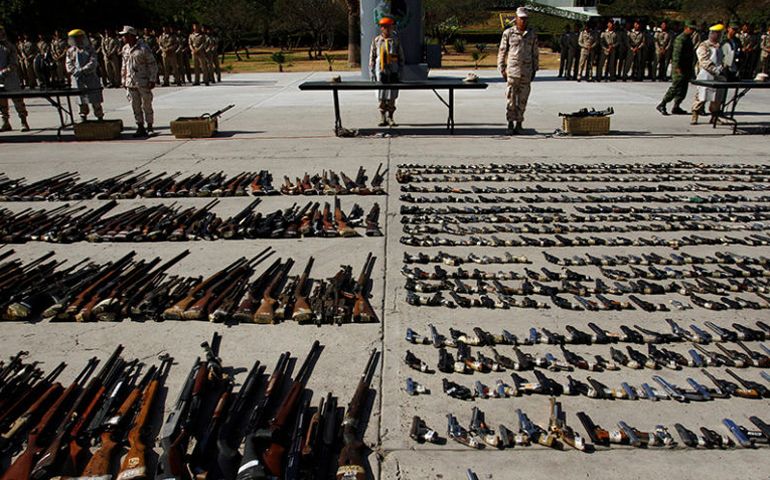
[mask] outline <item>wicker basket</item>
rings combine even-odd
[[[123,126],[122,120],[88,120],[83,122],[74,124],[74,134],[78,140],[88,141],[97,140],[110,140],[118,138],[122,132]]]
[[[216,118],[185,117],[181,117],[176,120],[171,122],[170,126],[172,132],[176,138],[199,138],[212,137],[217,131],[218,123]]]
[[[589,116],[587,117],[563,117],[563,128],[564,132],[570,135],[600,135],[609,133],[610,129],[610,116]]]

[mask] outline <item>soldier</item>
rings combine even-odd
[[[760,44],[760,63],[759,70],[763,73],[770,74],[770,25],[765,29],[766,31],[762,36]]]
[[[37,43],[38,53],[34,60],[34,69],[40,88],[48,88],[52,86],[52,82],[55,76],[56,67],[51,50],[51,46],[43,34],[39,34]]]
[[[102,44],[102,54],[105,62],[107,78],[109,83],[109,88],[119,88],[121,85],[121,62],[120,49],[121,47],[119,39],[113,36],[111,29],[105,29]]]
[[[537,34],[535,30],[528,28],[528,9],[519,6],[516,13],[516,21],[514,25],[503,32],[498,55],[498,68],[507,83],[506,88],[507,105],[506,112],[506,118],[508,122],[507,134],[524,134],[523,125],[524,115],[533,80],[539,67],[539,58]]]
[[[206,50],[210,66],[211,80],[214,83],[216,75],[216,82],[221,82],[221,71],[218,52],[219,48],[219,39],[213,32],[211,28],[207,27],[206,29],[207,41],[207,46]]]
[[[22,74],[26,86],[31,89],[35,88],[37,84],[34,68],[34,61],[38,54],[38,49],[36,44],[32,41],[27,33],[23,33],[20,47],[22,70]]]
[[[76,28],[68,33],[68,42],[70,46],[65,53],[66,72],[71,76],[77,89],[90,89],[95,91],[80,96],[79,103],[79,113],[81,121],[85,121],[89,113],[89,102],[93,105],[94,114],[98,120],[102,120],[104,116],[102,107],[103,99],[100,80],[97,73],[99,55],[90,43],[84,31]]]
[[[742,27],[742,31],[739,38],[743,46],[744,56],[744,61],[741,66],[740,78],[745,79],[752,79],[757,71],[758,67],[760,37],[753,30],[752,26],[746,23],[744,23]]]
[[[150,48],[154,55],[158,66],[158,76],[155,80],[156,84],[160,83],[160,75],[162,71],[162,60],[158,41],[157,36],[155,31],[145,27],[144,32],[142,39],[146,45]]]
[[[164,77],[163,86],[169,86],[171,74],[174,76],[174,81],[177,86],[181,86],[182,81],[179,69],[178,58],[178,53],[179,45],[178,38],[172,32],[171,27],[165,26],[162,34],[159,40],[163,64]]]
[[[121,77],[123,86],[127,89],[138,130],[132,135],[136,138],[145,137],[154,132],[153,128],[154,114],[152,105],[153,97],[152,91],[155,86],[154,80],[157,76],[157,66],[154,55],[147,45],[139,40],[135,28],[126,25],[119,34],[123,36],[125,43],[121,51],[122,62]]]
[[[738,30],[740,27],[737,22],[731,22],[727,31],[727,37],[722,46],[724,58],[723,64],[726,68],[725,76],[729,79],[737,79],[739,71],[743,62],[743,50],[741,42],[738,36]]]
[[[106,71],[105,70],[104,58],[102,54],[102,38],[100,34],[96,33],[90,33],[88,39],[97,54],[98,61],[97,74],[99,76],[101,83],[104,87],[107,87]]]
[[[647,75],[651,81],[655,81],[657,74],[657,53],[655,37],[655,29],[648,26],[644,33],[644,59]]]
[[[567,79],[570,77],[568,63],[570,43],[570,34],[571,30],[569,24],[565,24],[565,32],[561,35],[559,39],[560,55],[560,61],[558,77],[561,78],[563,77]]]
[[[616,65],[614,65],[616,78],[623,78],[623,76],[625,65],[625,60],[628,53],[628,31],[631,27],[629,23],[627,22],[625,27],[621,27],[619,23],[615,22],[615,31],[618,36],[618,47],[616,53]]]
[[[672,84],[664,96],[661,102],[656,108],[662,115],[668,115],[666,108],[666,104],[673,100],[674,104],[672,111],[673,114],[688,114],[680,106],[686,96],[689,82],[694,76],[694,50],[692,44],[692,33],[697,27],[696,22],[688,21],[685,25],[683,33],[677,36],[673,46],[672,61]]]
[[[721,23],[710,27],[708,39],[700,43],[695,50],[699,69],[696,79],[707,80],[724,79],[723,75],[725,70],[723,64],[724,56],[721,44],[724,27]],[[702,87],[698,87],[692,109],[692,116],[691,125],[697,124],[699,115],[705,114],[704,108],[706,100],[710,102],[709,110],[712,117],[710,123],[716,122],[725,93],[724,89],[718,89]]]
[[[404,64],[404,52],[400,39],[394,34],[395,22],[391,17],[382,17],[378,22],[381,34],[373,38],[371,46],[369,59],[370,77],[373,81],[384,84],[397,83],[401,81],[401,74]],[[396,109],[396,100],[398,96],[398,90],[386,89],[378,90],[379,109],[381,118],[377,126],[398,126],[393,117]]]
[[[569,49],[568,67],[569,79],[574,79],[578,78],[579,62],[579,56],[580,48],[579,44],[580,28],[576,23],[574,26],[574,31],[570,35],[569,44],[570,48]]]
[[[183,84],[186,77],[187,83],[192,83],[192,74],[191,63],[192,59],[191,52],[187,39],[177,28],[176,34],[179,40],[180,47],[179,52],[179,58],[180,70],[183,74]]]
[[[672,52],[671,48],[674,40],[672,35],[667,28],[667,21],[661,22],[659,31],[655,35],[656,61],[658,70],[657,79],[660,81],[667,81],[667,72]]]
[[[596,48],[596,38],[593,33],[590,23],[586,23],[584,30],[580,32],[578,43],[580,47],[580,52],[579,69],[577,79],[579,83],[585,76],[588,82],[592,80],[592,62],[595,46]]]
[[[616,52],[619,44],[619,40],[617,34],[614,30],[614,23],[610,20],[607,24],[607,29],[601,34],[600,39],[601,53],[597,68],[596,81],[609,78],[612,82],[616,80],[615,71],[615,64]]]
[[[644,34],[643,34],[640,21],[636,20],[632,29],[628,34],[628,49],[624,73],[624,82],[630,72],[633,80],[640,81],[643,79],[643,63],[642,59],[644,47]]]
[[[192,85],[200,85],[200,80],[201,72],[202,70],[205,85],[209,86],[210,73],[208,67],[208,61],[205,50],[206,46],[206,38],[202,32],[199,24],[195,23],[193,25],[193,31],[188,38],[188,42],[193,58],[195,74],[195,79]]]
[[[68,44],[61,34],[61,33],[58,29],[54,31],[54,37],[51,43],[51,50],[56,67],[56,75],[57,79],[60,83],[69,85],[69,77],[66,71],[66,53],[68,48]]]
[[[4,27],[0,26],[0,83],[4,85],[4,89],[9,92],[21,90],[21,83],[18,75],[19,67],[18,54],[14,45],[10,42],[7,39]],[[23,98],[12,98],[13,102],[21,123],[21,131],[25,132],[30,130],[27,120],[28,113]],[[13,130],[10,124],[10,114],[8,100],[7,96],[0,98],[0,114],[2,117],[2,124],[0,127],[1,132]]]

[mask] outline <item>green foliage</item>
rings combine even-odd
[[[471,56],[474,63],[474,69],[478,69],[480,62],[482,61],[490,55],[488,54],[481,53],[484,51],[476,50],[478,51],[471,52]]]
[[[465,51],[466,46],[466,42],[464,39],[460,38],[456,38],[453,43],[454,48],[456,53],[464,53]]]
[[[487,48],[487,44],[483,43],[477,43],[475,46],[476,49],[479,54],[483,54]]]
[[[328,64],[329,68],[329,72],[333,70],[333,63],[335,62],[335,58],[331,55],[329,53],[325,53],[323,54],[324,58]]]

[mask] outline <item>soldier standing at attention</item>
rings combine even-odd
[[[105,29],[102,45],[102,51],[105,63],[107,77],[110,88],[118,88],[121,84],[121,80],[120,76],[121,70],[120,44],[118,39],[114,37],[109,29]]]
[[[686,95],[689,82],[694,76],[694,51],[692,43],[692,33],[697,26],[696,22],[688,21],[685,25],[683,33],[677,36],[673,46],[672,63],[672,84],[664,96],[661,102],[656,108],[662,115],[668,115],[666,108],[666,104],[673,100],[674,104],[672,111],[673,114],[688,114],[680,106]]]
[[[162,34],[159,39],[159,45],[161,50],[164,75],[163,86],[169,86],[171,74],[174,76],[174,81],[177,86],[181,86],[181,79],[178,62],[178,55],[179,43],[177,37],[172,32],[170,27],[164,25]]]
[[[7,40],[6,34],[4,28],[0,25],[0,83],[3,84],[6,91],[17,91],[21,90],[21,83],[18,74],[19,66],[18,55],[15,46]],[[21,132],[29,131],[29,126],[27,122],[27,111],[23,98],[13,98],[13,103],[21,122]],[[0,98],[0,114],[2,117],[2,126],[0,126],[0,131],[10,131],[12,128],[9,121],[10,117],[8,98]]]
[[[616,78],[623,78],[623,73],[625,65],[625,60],[628,50],[628,32],[626,27],[620,25],[617,21],[615,24],[615,31],[618,36],[618,47],[616,53],[616,64],[614,65]]]
[[[584,75],[589,82],[592,77],[592,65],[593,51],[596,45],[596,38],[591,30],[591,23],[586,23],[584,30],[580,33],[578,42],[580,47],[580,52],[579,69],[577,79],[578,82],[582,81]]]
[[[607,29],[600,35],[601,55],[597,66],[596,81],[609,78],[612,82],[616,80],[615,71],[615,61],[617,49],[619,44],[619,40],[617,34],[614,30],[614,23],[610,20],[607,24]]]
[[[214,34],[210,27],[206,27],[207,45],[206,50],[209,62],[211,75],[211,82],[215,81],[221,83],[221,71],[218,54],[219,40]]]
[[[81,121],[85,121],[89,113],[89,102],[93,105],[94,114],[98,120],[102,120],[104,115],[102,106],[103,100],[100,80],[97,73],[98,65],[98,54],[90,43],[84,31],[76,28],[68,33],[68,42],[70,46],[65,53],[65,63],[66,73],[70,75],[74,81],[76,88],[97,90],[80,96],[79,113]]]
[[[558,77],[560,78],[565,77],[563,78],[569,79],[570,75],[569,74],[568,61],[570,44],[570,32],[571,30],[569,24],[565,24],[565,32],[561,35],[559,39],[560,55],[560,63]]]
[[[192,71],[190,63],[191,63],[191,51],[186,37],[182,33],[180,29],[176,29],[175,32],[179,42],[178,58],[180,73],[182,76],[182,83],[185,84],[185,77],[187,83],[192,83]]]
[[[402,45],[399,38],[394,34],[395,22],[391,17],[384,17],[379,20],[381,34],[373,38],[370,53],[369,67],[371,80],[381,84],[397,83],[401,81],[401,70],[404,65],[404,54]],[[377,126],[398,126],[393,117],[396,109],[396,100],[398,96],[398,90],[386,89],[379,89],[378,93],[379,107],[381,118]]]
[[[580,28],[576,23],[574,26],[574,31],[570,35],[569,39],[570,43],[568,63],[568,78],[573,80],[578,77],[579,57],[580,48],[579,44]]]
[[[89,41],[94,48],[95,52],[97,53],[98,61],[97,75],[98,75],[105,88],[107,85],[106,73],[105,69],[104,58],[101,52],[102,38],[98,33],[91,33],[89,36]]]
[[[132,135],[136,137],[144,137],[153,132],[154,111],[152,107],[153,95],[152,91],[155,86],[154,80],[157,76],[157,66],[154,55],[148,46],[137,39],[137,32],[133,27],[125,26],[120,33],[124,38],[125,44],[121,50],[122,64],[121,76],[123,86],[127,89],[128,97],[131,103],[138,130]],[[147,126],[145,130],[145,120]]]
[[[55,30],[53,39],[51,42],[51,49],[54,60],[56,64],[56,70],[57,80],[68,85],[69,85],[69,76],[66,71],[66,53],[68,49],[68,43],[62,36],[60,30]]]
[[[628,34],[628,46],[629,50],[627,54],[624,77],[627,77],[630,71],[633,80],[640,81],[643,79],[643,67],[644,35],[642,31],[640,22],[636,20],[632,29]]]
[[[208,67],[208,60],[206,54],[206,38],[201,31],[200,25],[196,23],[193,26],[193,32],[189,35],[188,40],[189,45],[193,58],[195,74],[195,79],[192,85],[200,85],[200,81],[201,69],[202,71],[205,85],[209,86],[210,73]]]
[[[724,80],[723,76],[725,69],[723,65],[724,56],[721,44],[724,27],[721,23],[711,26],[708,39],[701,42],[696,49],[696,54],[699,70],[697,80],[714,80],[719,79]],[[711,123],[716,122],[725,93],[723,89],[719,90],[705,87],[698,87],[692,109],[692,116],[691,125],[697,124],[698,116],[705,113],[704,108],[706,100],[710,102],[709,110],[712,116]]]
[[[673,37],[667,28],[667,21],[661,22],[659,31],[655,35],[655,40],[656,56],[658,71],[657,77],[659,81],[663,81],[667,80],[667,72],[669,63],[671,60],[671,48],[673,44]]]
[[[498,54],[498,68],[507,83],[506,88],[507,104],[506,108],[507,130],[508,135],[524,133],[523,126],[524,115],[531,88],[531,84],[539,67],[539,58],[537,34],[534,30],[528,28],[528,12],[526,8],[520,6],[517,10],[515,24],[503,32]]]
[[[20,48],[22,67],[22,72],[26,86],[31,89],[35,88],[37,84],[34,67],[34,61],[38,54],[38,49],[36,44],[32,41],[27,33],[23,33],[22,36],[22,41],[20,44]]]
[[[768,26],[765,33],[762,36],[760,44],[760,51],[761,49],[759,71],[766,74],[770,74],[770,26]]]

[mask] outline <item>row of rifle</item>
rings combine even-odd
[[[673,192],[700,192],[723,191],[735,192],[748,191],[765,191],[770,190],[770,185],[742,183],[725,185],[717,184],[695,183],[680,185],[664,184],[656,183],[652,185],[605,185],[599,186],[569,185],[565,188],[540,185],[520,187],[508,186],[481,186],[471,185],[469,189],[451,185],[433,185],[429,186],[409,184],[400,185],[400,191],[404,193],[447,193],[468,195],[469,194],[513,194],[524,193],[531,194],[564,193],[568,192],[584,194],[611,193],[650,193]]]
[[[469,448],[480,449],[487,447],[503,449],[537,444],[560,451],[567,446],[579,451],[594,452],[597,446],[625,445],[638,448],[657,447],[674,447],[678,445],[668,428],[659,424],[649,431],[641,431],[623,421],[617,422],[617,430],[607,430],[596,425],[588,414],[580,411],[576,414],[593,445],[566,423],[566,415],[560,403],[550,397],[550,416],[546,427],[536,424],[520,409],[516,409],[518,429],[513,430],[500,423],[496,429],[488,426],[484,412],[473,406],[468,428],[463,427],[453,414],[447,414],[447,437]],[[744,448],[752,448],[770,443],[770,426],[757,416],[750,416],[751,427],[742,426],[727,417],[721,421],[728,433],[721,433],[706,427],[701,427],[698,434],[679,423],[674,425],[683,447],[691,448],[726,449],[739,445]],[[424,420],[416,415],[411,422],[410,437],[420,443],[428,442],[438,444],[446,443],[439,433],[428,426]],[[476,476],[468,469],[469,480],[473,480]]]
[[[510,175],[500,174],[465,174],[454,172],[450,174],[433,175],[400,169],[396,173],[396,179],[400,184],[415,183],[467,183],[471,182],[492,183],[507,183],[511,182],[528,183],[603,183],[644,183],[667,182],[737,182],[770,183],[770,176],[763,174],[744,173],[741,177],[736,174],[718,174],[654,173],[643,175],[632,173],[584,174],[580,175],[556,173],[551,174],[535,172]]]
[[[447,203],[483,203],[487,204],[496,203],[640,203],[692,203],[701,204],[724,203],[765,203],[770,202],[770,196],[765,195],[759,196],[752,196],[729,194],[714,194],[706,196],[698,195],[692,196],[667,194],[660,196],[645,194],[638,196],[628,194],[619,196],[595,195],[588,194],[583,196],[541,196],[489,197],[482,196],[472,197],[468,195],[460,196],[454,193],[446,196],[416,197],[410,193],[400,194],[399,198],[402,202],[418,204]]]
[[[316,340],[294,379],[290,378],[290,353],[282,353],[270,378],[264,378],[265,365],[255,362],[238,392],[234,392],[234,379],[219,357],[220,336],[216,333],[211,343],[203,342],[205,360],[196,359],[174,405],[160,429],[159,442],[162,452],[154,470],[148,451],[153,448],[152,422],[155,398],[171,367],[172,359],[166,356],[143,372],[139,360],[127,361],[121,357],[123,346],[119,346],[96,375],[92,375],[99,361],[95,356],[67,389],[55,380],[66,365],[62,364],[46,376],[33,364],[24,364],[22,351],[0,368],[0,455],[7,460],[16,457],[2,474],[2,480],[45,480],[53,478],[116,478],[120,480],[187,480],[206,478],[228,480],[287,479],[327,479],[331,468],[337,467],[336,478],[366,479],[363,444],[360,439],[371,379],[376,368],[376,350],[372,353],[343,418],[330,392],[316,410],[310,407],[311,392],[304,388],[322,348]],[[114,471],[114,466],[122,456],[121,467]]]
[[[251,259],[241,258],[207,278],[170,276],[166,272],[190,253],[186,250],[164,264],[159,257],[149,261],[135,259],[134,251],[116,261],[100,264],[86,260],[67,268],[61,268],[64,262],[52,260],[53,251],[25,265],[19,260],[6,261],[0,265],[0,308],[3,320],[34,321],[40,318],[56,321],[119,321],[126,318],[160,320],[205,320],[230,323],[276,323],[283,320],[320,324],[359,322],[376,322],[377,318],[369,302],[372,269],[376,258],[369,254],[357,279],[352,276],[352,267],[343,265],[333,277],[325,280],[314,280],[309,277],[314,259],[310,257],[301,275],[290,276],[295,261],[278,259],[252,281],[255,268],[273,253],[269,247]],[[2,261],[14,251],[8,250],[0,255]]]
[[[360,236],[356,228],[364,227],[366,236],[382,236],[379,224],[379,206],[376,202],[367,215],[357,203],[347,215],[341,209],[339,198],[335,198],[333,207],[327,202],[308,202],[302,207],[296,206],[265,213],[254,210],[261,201],[256,199],[238,213],[228,218],[223,218],[210,210],[220,201],[216,199],[201,208],[170,205],[139,206],[119,213],[106,215],[119,204],[114,200],[95,208],[65,204],[50,210],[29,208],[15,213],[7,209],[0,210],[0,238],[5,243],[23,243],[29,241],[44,241],[56,243],[71,243],[80,241],[99,242],[133,242],[273,238],[297,238],[301,236],[336,237]]]
[[[387,169],[380,173],[381,163],[370,182],[363,166],[359,168],[354,178],[348,177],[344,172],[336,173],[330,170],[312,175],[305,173],[303,177],[293,181],[284,176],[284,184],[277,189],[273,186],[273,176],[266,170],[255,172],[243,172],[231,177],[221,172],[209,174],[197,173],[184,175],[180,172],[172,174],[163,173],[155,174],[148,170],[138,172],[128,171],[106,179],[90,179],[82,182],[77,172],[65,172],[40,180],[30,182],[23,178],[11,178],[0,174],[0,201],[25,201],[103,199],[198,197],[216,197],[282,195],[353,195],[386,194],[382,185]]]
[[[629,247],[640,247],[645,246],[679,248],[689,246],[724,246],[733,245],[756,246],[770,246],[770,237],[766,235],[752,234],[741,237],[726,235],[714,237],[705,237],[701,235],[686,235],[673,238],[662,238],[655,235],[648,237],[639,236],[634,239],[622,236],[608,237],[598,237],[594,235],[588,237],[576,236],[568,237],[557,233],[551,237],[532,237],[524,235],[503,239],[495,235],[484,237],[471,236],[457,240],[445,237],[427,235],[423,236],[413,235],[399,237],[399,243],[409,246],[430,247],[465,247],[472,246],[495,247],[530,247],[543,248],[585,246]]]
[[[691,215],[714,214],[724,213],[729,214],[747,214],[756,215],[770,211],[770,206],[762,205],[717,205],[687,204],[675,206],[653,207],[642,205],[629,206],[594,204],[583,204],[571,207],[576,211],[586,215],[622,215],[675,214],[686,213]],[[402,205],[399,212],[403,215],[467,215],[478,216],[482,215],[521,214],[530,214],[535,216],[521,218],[548,218],[542,214],[565,214],[564,209],[552,206],[538,206],[533,204],[519,205],[513,205],[509,204],[501,205],[490,204],[469,206],[463,206],[448,204],[444,206],[422,206],[421,205]],[[517,221],[515,216],[513,222]]]

